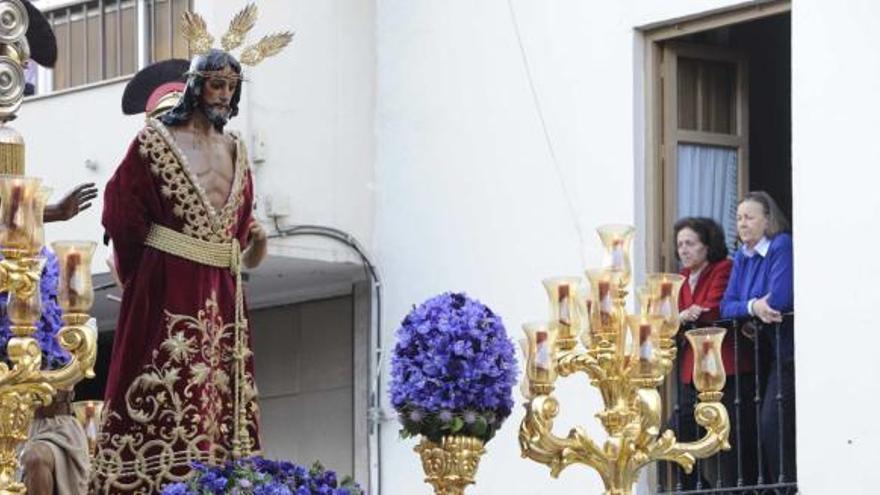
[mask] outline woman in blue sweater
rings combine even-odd
[[[785,314],[793,311],[793,282],[792,241],[788,222],[774,200],[765,191],[748,192],[737,208],[737,227],[742,246],[736,253],[730,278],[721,305],[722,318],[742,319],[753,317],[764,323],[757,334],[758,346],[761,352],[760,371],[766,383],[760,410],[761,451],[770,479],[774,482],[788,482],[796,479],[795,460],[795,415],[794,362],[792,330],[792,318],[784,318]],[[778,396],[781,396],[781,417],[779,405]]]

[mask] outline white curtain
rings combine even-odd
[[[737,177],[737,150],[732,148],[691,144],[678,144],[677,177],[678,217],[695,216],[711,217],[720,223],[724,229],[728,248],[733,252],[737,236],[736,227],[736,212],[738,196]]]

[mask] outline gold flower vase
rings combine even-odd
[[[435,495],[463,495],[466,487],[475,483],[475,478],[481,456],[485,453],[484,442],[476,437],[454,435],[443,436],[439,444],[431,441],[423,436],[421,442],[413,449],[420,455],[426,476],[425,481],[433,486]]]

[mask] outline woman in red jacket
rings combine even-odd
[[[685,278],[679,297],[679,307],[682,324],[687,327],[699,327],[712,326],[720,317],[720,303],[728,283],[732,267],[722,228],[711,218],[690,217],[679,220],[675,225],[676,253],[682,267],[681,273]],[[722,358],[728,378],[724,390],[723,402],[729,411],[732,429],[730,442],[734,449],[703,463],[702,474],[713,487],[736,486],[740,480],[744,486],[755,482],[756,467],[753,459],[756,447],[755,418],[753,410],[747,407],[754,397],[753,352],[750,340],[729,330],[722,344]],[[680,374],[678,427],[679,439],[692,440],[699,438],[701,432],[693,418],[696,392],[692,384],[694,352],[683,337],[680,346]],[[741,454],[742,472],[738,472],[737,449]],[[682,480],[688,484],[696,482],[694,477]]]

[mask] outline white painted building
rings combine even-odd
[[[874,493],[880,482],[876,460],[879,361],[872,354],[879,343],[868,312],[880,302],[872,281],[880,277],[880,262],[865,248],[839,253],[854,242],[869,247],[879,241],[870,227],[880,208],[875,186],[880,153],[872,144],[880,128],[880,60],[874,26],[880,21],[880,4],[866,0],[739,3],[721,0],[620,1],[616,2],[497,0],[261,0],[256,34],[294,28],[296,40],[284,53],[247,72],[241,115],[232,123],[250,142],[262,218],[271,229],[270,211],[282,225],[318,224],[347,231],[365,245],[383,278],[380,342],[371,334],[377,303],[351,249],[333,241],[301,237],[272,240],[270,262],[252,275],[250,299],[255,311],[258,381],[263,392],[267,451],[306,463],[319,456],[331,468],[354,471],[378,495],[428,493],[412,440],[399,440],[395,421],[371,422],[375,346],[390,350],[396,326],[412,305],[445,290],[465,290],[501,314],[512,337],[519,338],[520,324],[546,314],[542,277],[576,273],[599,262],[599,245],[592,228],[603,223],[634,223],[640,231],[635,255],[638,277],[669,262],[664,237],[684,191],[669,165],[664,176],[658,162],[677,163],[673,144],[699,142],[706,135],[687,131],[687,105],[669,98],[686,84],[687,67],[660,81],[659,55],[727,62],[731,45],[747,62],[735,66],[731,98],[709,97],[698,108],[703,122],[733,123],[722,144],[737,148],[739,190],[757,186],[771,190],[794,216],[799,487],[807,494]],[[49,92],[53,76],[41,75],[37,96],[26,101],[15,124],[28,141],[28,174],[43,176],[58,192],[86,180],[101,184],[109,177],[143,120],[120,115],[120,99],[127,76],[103,80],[87,66],[79,87]],[[545,466],[520,458],[516,435],[522,412],[519,407],[487,449],[473,494],[601,493],[601,481],[594,472],[574,466],[552,481]],[[600,408],[600,397],[578,379],[561,383],[560,433],[578,422],[601,439],[593,413]],[[107,18],[129,12],[137,35],[122,66],[151,60],[150,0],[103,1]],[[48,238],[101,238],[100,204],[73,221],[47,228]],[[193,0],[217,34],[243,1]],[[84,3],[41,0],[38,5],[64,19],[69,5],[74,23]],[[110,332],[115,302],[100,297],[101,328]],[[387,366],[380,367],[381,411],[393,417],[387,399]],[[676,51],[681,41],[704,45],[698,52]],[[94,269],[104,272],[100,255]]]

